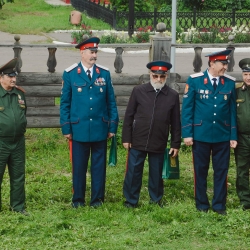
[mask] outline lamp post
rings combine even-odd
[[[176,42],[176,18],[177,0],[172,0],[172,26],[171,30],[172,38],[172,44],[175,44]],[[171,60],[170,60],[172,65],[171,72],[175,73],[175,54],[176,50],[175,47],[171,47]]]
[[[128,34],[130,38],[131,38],[134,32],[134,4],[135,0],[129,0],[129,13],[128,28]]]

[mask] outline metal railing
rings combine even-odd
[[[203,12],[197,11],[195,7],[192,12],[177,12],[177,26],[185,30],[189,29],[192,26],[198,29],[208,28],[212,26],[216,26],[218,28],[230,28],[235,25],[240,26],[243,24],[249,25],[250,12],[237,12],[233,9],[232,11],[228,12]],[[99,0],[98,2],[91,0],[71,0],[71,3],[74,8],[82,12],[86,12],[89,16],[100,19],[111,25],[112,29],[118,30],[129,31],[128,22],[130,17],[129,12],[125,11],[117,11],[117,8],[113,5],[112,10],[110,5],[101,4]],[[152,26],[155,30],[157,23],[162,22],[166,24],[167,30],[171,31],[172,19],[172,12],[157,12],[156,7],[153,12],[134,12],[134,21],[131,23],[134,23],[133,30],[143,27]]]

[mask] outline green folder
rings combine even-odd
[[[111,139],[111,143],[109,157],[108,165],[111,166],[116,166],[117,162],[117,141],[116,136],[113,136]]]
[[[162,178],[165,179],[179,179],[180,177],[179,163],[179,159],[178,156],[174,158],[173,156],[172,158],[170,154],[169,156],[169,148],[166,148],[165,151],[163,167],[162,174]]]

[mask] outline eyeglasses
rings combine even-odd
[[[156,75],[152,74],[153,79],[157,79],[160,78],[162,80],[166,78],[166,75]]]

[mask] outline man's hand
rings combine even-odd
[[[131,143],[123,143],[124,148],[128,150],[131,148]]]
[[[233,140],[230,140],[230,147],[232,148],[236,148],[237,144],[237,141]]]
[[[114,136],[116,135],[113,133],[108,133],[108,139],[109,139]]]
[[[176,157],[178,155],[179,149],[170,148],[169,153],[171,156],[172,157]]]
[[[65,137],[65,138],[69,140],[73,139],[72,138],[72,134],[68,134],[63,136]]]
[[[193,144],[193,138],[191,137],[189,138],[184,138],[184,142],[186,146],[192,146]]]

